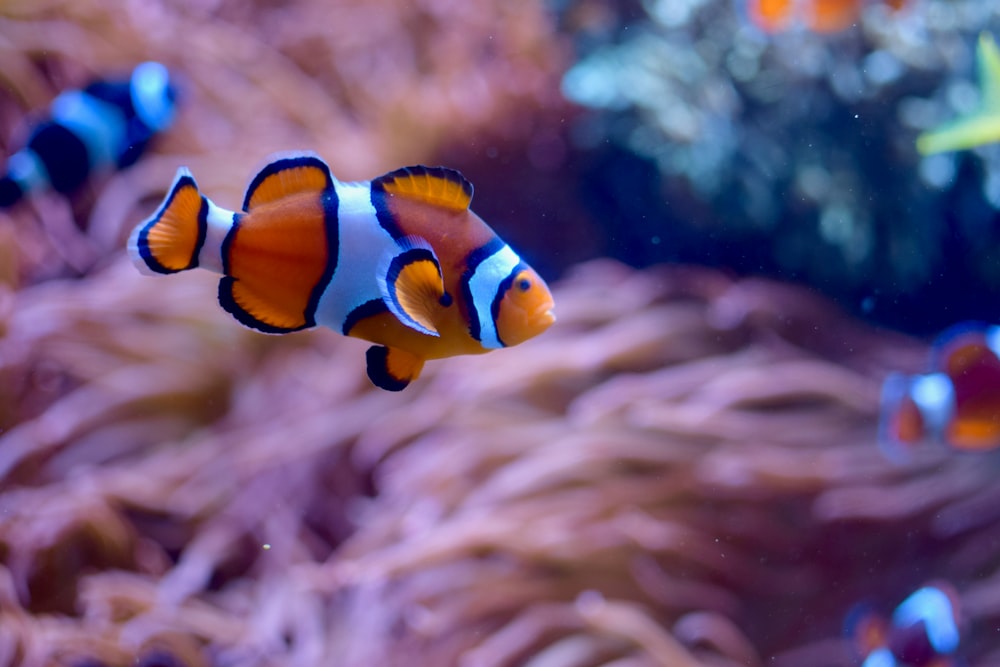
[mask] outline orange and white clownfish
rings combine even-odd
[[[901,452],[925,439],[937,440],[962,451],[982,451],[1000,448],[1000,327],[971,322],[956,325],[943,332],[935,341],[932,351],[929,373],[911,376],[895,373],[889,375],[883,384],[881,402],[880,443],[891,458],[897,458]]]
[[[426,360],[488,351],[518,344],[544,332],[554,321],[552,294],[543,280],[469,208],[474,188],[459,172],[442,167],[415,166],[398,169],[367,182],[342,183],[333,177],[326,163],[314,154],[302,153],[280,156],[268,163],[249,183],[241,211],[224,210],[201,194],[189,169],[181,167],[161,207],[133,230],[127,246],[134,264],[145,273],[169,274],[199,267],[223,274],[218,289],[219,304],[242,324],[265,333],[282,334],[320,326],[375,343],[367,352],[367,373],[374,385],[397,392],[417,378]]]

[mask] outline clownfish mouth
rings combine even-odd
[[[540,332],[546,330],[557,320],[552,308],[549,308],[538,314],[533,318],[538,331]]]

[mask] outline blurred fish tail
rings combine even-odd
[[[897,461],[905,460],[914,446],[926,436],[926,427],[924,416],[911,395],[911,377],[898,373],[892,373],[885,380],[882,387],[880,403],[880,417],[878,431],[878,440],[883,452],[890,460]]]
[[[65,152],[45,151],[52,147],[45,143],[51,136],[59,132],[59,128],[49,123],[36,130],[32,139],[36,145],[24,148],[11,155],[6,164],[6,170],[0,178],[0,208],[11,208],[30,193],[44,189],[51,185],[51,172],[55,170],[46,164],[46,156],[51,158],[57,155],[62,158],[61,164],[74,164],[75,155]]]
[[[210,204],[200,192],[191,172],[185,167],[180,167],[171,187],[163,202],[154,214],[135,228],[128,241],[128,251],[133,262],[141,272],[168,274],[195,268],[199,265],[199,255],[207,234],[207,220]]]

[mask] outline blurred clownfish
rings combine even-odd
[[[828,33],[844,30],[856,22],[865,4],[878,2],[886,5],[895,10],[899,10],[906,4],[906,0],[746,0],[745,10],[751,21],[762,30],[769,33],[777,33],[800,25],[814,32]]]
[[[217,293],[221,306],[243,324],[266,333],[287,333],[322,325],[346,335],[377,343],[367,351],[367,371],[372,383],[386,390],[400,391],[418,376],[426,359],[479,353],[523,342],[543,332],[554,322],[553,299],[544,281],[470,209],[473,187],[459,172],[441,167],[414,166],[395,170],[369,182],[343,183],[334,178],[325,162],[313,154],[292,154],[272,160],[249,183],[241,212],[226,211],[201,195],[189,170],[181,167],[160,209],[134,229],[127,245],[134,263],[143,272],[170,273],[201,267],[223,274]]]
[[[51,104],[48,117],[32,127],[24,147],[9,157],[5,174],[0,177],[0,207],[10,207],[28,193],[50,188],[63,194],[73,194],[93,173],[130,166],[139,158],[154,135],[168,128],[174,119],[176,91],[166,67],[156,62],[144,62],[136,67],[128,80],[95,81],[83,89],[63,92]]]
[[[938,440],[960,450],[979,451],[1000,447],[1000,327],[969,323],[954,326],[940,335],[932,348],[931,373],[913,376],[894,373],[883,383],[881,403],[880,442],[891,456],[897,456],[899,451],[926,439]]]
[[[960,620],[957,594],[949,584],[940,583],[921,588],[913,593],[897,606],[891,617],[887,618],[868,604],[858,605],[849,613],[845,622],[845,631],[862,660],[861,667],[953,667],[958,664],[955,654],[960,644]]]

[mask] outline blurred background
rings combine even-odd
[[[962,641],[945,656],[895,650],[892,665],[1000,665],[1000,517],[996,451],[961,453],[930,443],[893,462],[878,448],[879,391],[887,372],[924,372],[932,336],[962,320],[1000,321],[1000,133],[961,151],[919,152],[917,136],[984,109],[1000,94],[1000,72],[986,67],[980,35],[1000,35],[1000,5],[982,0],[371,0],[58,2],[0,1],[0,148],[16,156],[62,92],[128,79],[138,63],[154,60],[169,69],[176,111],[141,155],[93,169],[68,192],[38,191],[0,211],[0,665],[427,665],[563,667],[673,665],[861,665],[873,652],[851,621],[862,604],[886,624],[901,600],[929,583],[949,592]],[[216,305],[216,277],[197,271],[161,279],[138,275],[122,250],[130,229],[158,206],[178,166],[187,165],[215,203],[236,209],[253,174],[274,151],[319,152],[341,180],[366,179],[407,164],[442,164],[461,170],[477,189],[472,207],[554,286],[558,323],[544,336],[508,351],[429,363],[421,379],[399,395],[373,389],[364,374],[364,344],[323,329],[275,338],[243,329]]]

